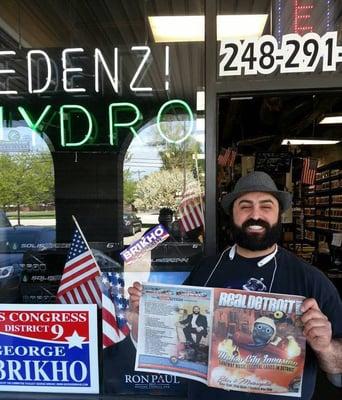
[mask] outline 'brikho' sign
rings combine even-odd
[[[99,393],[97,331],[96,305],[22,305],[2,304],[0,308],[0,391],[5,391],[79,393]]]

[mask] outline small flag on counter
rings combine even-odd
[[[227,162],[228,162],[229,154],[229,150],[224,148],[221,148],[221,150],[217,160],[217,163],[221,166],[226,166]]]
[[[220,166],[224,167],[228,166],[229,167],[233,167],[234,165],[237,153],[237,151],[230,147],[228,149],[222,148],[218,157],[217,161]]]
[[[301,178],[301,180],[302,184],[311,185],[315,184],[316,173],[318,162],[317,160],[312,159],[308,157],[307,157],[303,159]]]
[[[57,302],[61,303],[78,304],[96,304],[101,308],[101,289],[98,280],[101,274],[101,271],[89,246],[75,218],[73,217],[76,226],[69,251],[68,250],[67,260],[65,265],[57,294]]]
[[[182,200],[179,206],[180,219],[181,225],[185,232],[188,232],[205,225],[204,224],[204,217],[203,206],[201,196],[197,183],[193,182],[184,193]]]
[[[103,272],[102,277],[102,282],[103,286],[102,291],[102,336],[103,348],[106,348],[115,344],[123,340],[129,333],[129,329],[126,318],[126,312],[129,302],[124,296],[124,281],[121,274],[117,272]]]
[[[230,156],[228,161],[228,165],[229,167],[233,167],[235,163],[235,160],[237,155],[237,151],[233,149],[231,149]]]

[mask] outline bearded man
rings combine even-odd
[[[337,290],[325,275],[316,268],[298,258],[292,253],[278,246],[282,231],[281,214],[291,207],[291,193],[278,190],[270,176],[263,172],[255,171],[239,179],[233,191],[223,198],[222,205],[225,211],[229,215],[234,245],[217,256],[204,259],[192,272],[185,284],[189,285],[252,290],[260,290],[267,292],[301,295],[307,297],[302,306],[304,331],[307,341],[307,347],[302,388],[302,399],[308,400],[312,398],[315,386],[317,364],[326,372],[339,380],[342,372],[342,302]],[[228,391],[212,388],[195,381],[189,381],[188,398],[199,400],[238,400],[242,399],[257,400],[269,400],[271,395]],[[136,282],[130,290],[132,308],[138,310],[138,304],[141,293],[141,285]],[[291,399],[289,396],[277,396],[277,400]]]

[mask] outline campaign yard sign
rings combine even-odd
[[[47,392],[72,393],[99,393],[97,330],[97,314],[96,305],[89,304],[47,305],[27,304],[23,305],[7,304],[0,304],[0,391]]]

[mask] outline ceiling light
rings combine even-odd
[[[281,144],[284,145],[331,145],[336,144],[340,142],[339,140],[334,140],[316,139],[284,139]]]
[[[331,116],[323,118],[319,123],[320,124],[341,124],[342,122],[342,117],[341,115],[337,115],[335,116]]]
[[[205,21],[204,16],[149,16],[148,20],[156,43],[165,42],[185,42],[204,41],[205,31]],[[232,39],[242,39],[261,37],[269,14],[253,14],[251,15],[221,15],[217,16],[217,40]]]
[[[265,25],[269,14],[252,14],[250,15],[221,15],[217,16],[217,36],[218,40],[231,39],[238,39],[242,40],[250,38],[257,38],[261,36],[264,30]]]

